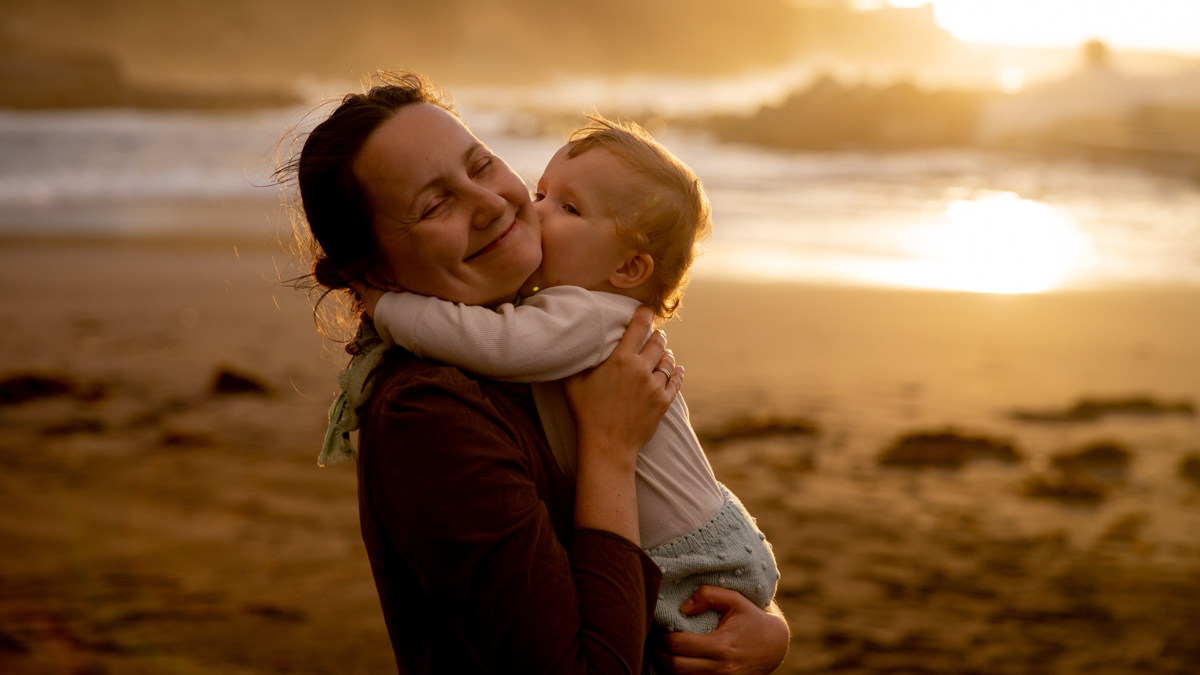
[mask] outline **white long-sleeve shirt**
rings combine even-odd
[[[540,291],[516,306],[508,302],[495,309],[452,303],[434,298],[406,293],[386,293],[375,306],[375,328],[385,342],[403,347],[422,357],[446,363],[495,379],[530,383],[539,416],[552,452],[565,474],[574,479],[576,471],[576,430],[559,380],[602,363],[616,347],[640,302],[629,297],[562,285]],[[703,526],[723,507],[724,497],[691,426],[683,396],[678,396],[662,419],[656,432],[637,457],[636,480],[641,545],[649,550]]]

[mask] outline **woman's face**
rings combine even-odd
[[[423,103],[404,106],[369,137],[354,165],[355,174],[367,192],[374,207],[373,229],[381,249],[381,260],[374,271],[378,285],[473,305],[495,305],[512,299],[524,280],[537,268],[541,260],[540,227],[526,187],[522,180],[452,115],[438,106]]]

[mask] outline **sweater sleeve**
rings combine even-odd
[[[523,382],[537,382],[558,380],[599,364],[611,353],[627,326],[632,308],[626,316],[617,305],[603,300],[599,294],[577,287],[563,286],[542,290],[517,307],[507,302],[496,309],[453,303],[434,298],[405,293],[387,293],[377,303],[374,320],[376,328],[386,342],[404,347],[418,356],[453,365],[491,378]]]
[[[653,562],[634,544],[612,532],[579,530],[565,548],[558,540],[545,504],[537,494],[528,459],[506,431],[503,423],[489,414],[487,401],[474,398],[468,388],[445,387],[437,382],[409,381],[402,395],[390,395],[382,412],[372,420],[373,447],[365,486],[370,490],[374,514],[423,589],[431,596],[478,663],[495,672],[548,673],[637,673],[661,578]]]

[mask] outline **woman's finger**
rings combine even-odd
[[[719,586],[701,585],[690,598],[681,604],[680,611],[685,614],[692,615],[711,609],[723,614],[734,608],[742,609],[741,605],[751,602],[741,594]]]
[[[668,349],[661,358],[653,371],[652,375],[661,373],[665,377],[664,386],[668,385],[675,375],[675,365],[673,353]]]
[[[688,657],[709,660],[719,660],[728,655],[728,646],[720,634],[709,633],[705,634],[682,632],[674,632],[663,636],[663,641],[666,646],[666,650],[677,657]]]
[[[653,313],[648,307],[642,306],[636,310],[625,332],[613,353],[641,354],[644,350],[643,343],[648,344],[654,340],[654,336],[650,336],[650,340],[646,340],[652,329]]]
[[[665,396],[668,403],[674,400],[678,394],[682,385],[684,373],[684,367],[680,365],[675,365],[672,377],[667,381],[665,389]]]

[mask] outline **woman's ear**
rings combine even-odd
[[[363,280],[369,285],[376,288],[391,292],[404,292],[405,289],[396,284],[392,283],[389,279],[372,271],[363,274]]]
[[[650,254],[642,252],[635,252],[629,257],[615,270],[609,276],[607,280],[613,286],[617,288],[631,289],[640,286],[651,278],[654,268],[654,260]]]

